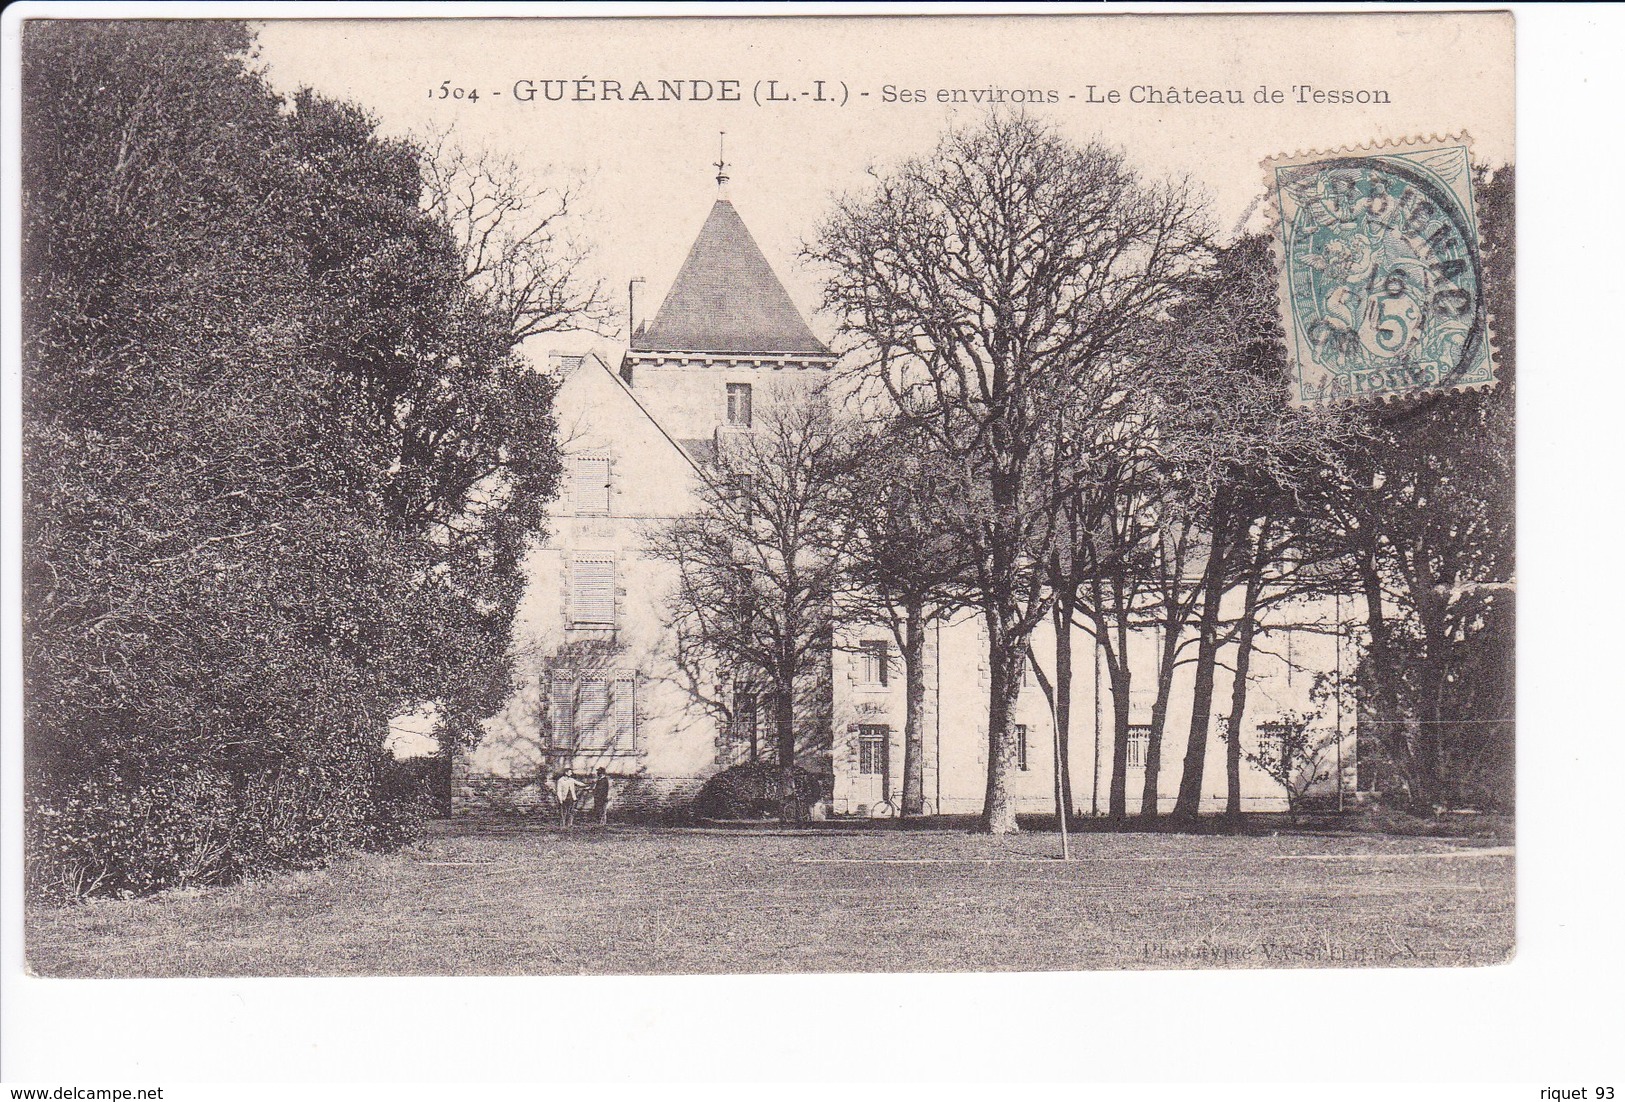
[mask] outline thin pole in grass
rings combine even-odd
[[[1060,827],[1062,843],[1062,861],[1070,861],[1070,848],[1068,819],[1069,811],[1062,782],[1062,769],[1063,765],[1055,693],[1054,688],[1038,661],[1036,653],[1029,640],[1026,655],[1028,664],[1036,676],[1044,694],[1051,717],[1055,799]]]

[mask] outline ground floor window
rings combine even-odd
[[[1297,725],[1283,720],[1263,721],[1258,724],[1259,741],[1262,748],[1278,756],[1283,763],[1289,761],[1294,748],[1293,744],[1298,731]]]
[[[1017,762],[1019,771],[1029,771],[1029,730],[1026,724],[1015,724],[1015,730],[1017,749]]]
[[[1150,735],[1150,724],[1131,724],[1129,729],[1127,764],[1131,768],[1142,768],[1146,765],[1146,761]]]
[[[858,746],[858,770],[860,774],[873,775],[883,775],[886,771],[887,744],[889,740],[889,728],[885,725],[861,725],[859,729]]]
[[[635,750],[637,733],[636,676],[632,672],[572,676],[556,673],[550,681],[547,706],[551,747],[556,750]]]

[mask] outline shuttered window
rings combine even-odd
[[[571,679],[554,676],[549,687],[548,715],[550,727],[550,742],[553,747],[566,749],[573,748],[573,722],[575,682]]]
[[[580,680],[577,691],[575,745],[579,748],[601,748],[613,740],[612,721],[610,710],[610,684],[607,680],[594,678]]]
[[[575,678],[556,676],[551,681],[549,708],[552,748],[575,751],[594,750],[634,750],[636,746],[636,679],[634,674],[618,673],[613,675]]]
[[[610,511],[610,464],[608,459],[603,457],[574,457],[571,462],[571,486],[575,514],[579,516],[607,516]]]
[[[613,737],[615,745],[624,749],[633,749],[636,745],[636,681],[629,676],[611,682],[612,703]]]
[[[615,625],[615,563],[608,559],[578,559],[573,563],[571,595],[571,622],[573,626],[612,627]]]

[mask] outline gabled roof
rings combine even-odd
[[[549,357],[559,377],[567,381],[585,368],[589,361],[599,369],[591,374],[596,379],[600,371],[607,379],[612,390],[624,396],[681,458],[697,473],[701,473],[702,457],[695,454],[688,445],[696,442],[677,440],[648,408],[634,391],[606,361],[594,351],[581,355]]]
[[[654,320],[632,337],[631,350],[712,353],[789,353],[828,354],[828,348],[812,333],[731,203],[725,199],[717,200]]]

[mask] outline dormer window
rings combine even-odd
[[[751,385],[747,383],[728,383],[726,388],[727,394],[727,423],[733,427],[748,428],[752,425],[752,400]]]

